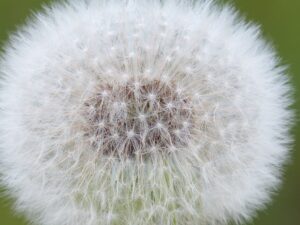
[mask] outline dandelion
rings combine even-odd
[[[33,223],[47,225],[89,225],[110,224],[147,225],[226,224],[231,221],[240,222],[249,219],[270,200],[271,193],[278,187],[281,174],[280,170],[288,154],[290,139],[288,134],[292,114],[288,108],[291,104],[290,89],[286,73],[274,51],[262,38],[257,26],[244,22],[230,6],[217,7],[213,1],[203,1],[193,4],[189,1],[87,1],[69,1],[64,4],[54,4],[35,16],[27,25],[12,37],[1,60],[0,123],[0,156],[2,181],[11,196],[15,198],[17,210],[26,214]]]

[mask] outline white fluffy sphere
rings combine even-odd
[[[25,212],[34,223],[46,225],[151,225],[226,224],[232,220],[238,222],[248,219],[269,200],[270,194],[278,186],[281,168],[288,154],[290,139],[288,135],[291,117],[288,79],[273,49],[262,39],[258,28],[243,21],[231,7],[218,8],[212,1],[200,1],[196,4],[186,1],[108,1],[86,0],[53,5],[30,21],[24,28],[11,38],[1,62],[0,121],[0,167],[2,175],[2,182],[16,201],[17,210]]]

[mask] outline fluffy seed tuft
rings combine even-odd
[[[47,8],[12,38],[0,62],[1,83],[0,96],[0,161],[1,181],[7,188],[7,192],[16,199],[16,209],[27,214],[32,222],[43,225],[194,225],[217,225],[248,220],[269,201],[271,195],[280,183],[281,169],[288,155],[290,142],[289,131],[291,124],[292,112],[288,109],[291,103],[290,90],[286,73],[271,47],[262,39],[258,27],[243,21],[231,7],[226,6],[220,7],[210,0],[191,1],[187,0],[108,0],[69,0],[62,4],[58,3]]]
[[[83,111],[86,117],[85,132],[92,142],[95,150],[104,154],[122,157],[134,157],[137,155],[144,155],[150,152],[155,147],[161,152],[165,153],[169,152],[169,147],[175,147],[179,148],[186,147],[191,138],[194,127],[187,125],[193,123],[194,112],[192,99],[182,93],[172,89],[173,83],[168,83],[158,80],[149,80],[145,78],[138,80],[129,80],[118,85],[106,84],[102,83],[98,90],[89,97],[85,103]]]

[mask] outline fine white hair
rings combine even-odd
[[[249,219],[270,200],[271,195],[279,185],[282,167],[287,158],[291,141],[289,133],[292,118],[290,88],[286,71],[272,47],[263,40],[258,26],[245,22],[230,5],[217,6],[214,1],[148,1],[86,0],[53,4],[34,17],[10,39],[0,64],[1,81],[0,100],[0,159],[1,181],[7,188],[7,193],[15,199],[17,211],[25,213],[33,223],[47,225],[143,225],[163,225],[226,224],[232,221],[239,223]]]

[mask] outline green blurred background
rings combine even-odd
[[[292,82],[296,90],[296,102],[295,107],[298,112],[300,109],[300,42],[300,0],[233,0],[235,1],[219,0],[222,2],[230,2],[235,5],[247,18],[257,23],[261,24],[265,37],[272,42],[282,57],[284,63],[290,66],[290,73]],[[267,209],[259,213],[256,217],[249,225],[300,225],[300,150],[300,132],[300,125],[299,121],[293,131],[296,140],[292,154],[292,159],[285,171],[284,182],[282,187],[274,198],[272,203],[268,205]],[[15,31],[17,27],[22,25],[26,19],[35,11],[41,8],[42,5],[51,1],[47,0],[0,0],[0,48],[7,41],[9,33]],[[11,207],[11,201],[4,197],[0,197],[0,225],[27,225],[26,221],[21,215],[15,215]]]

